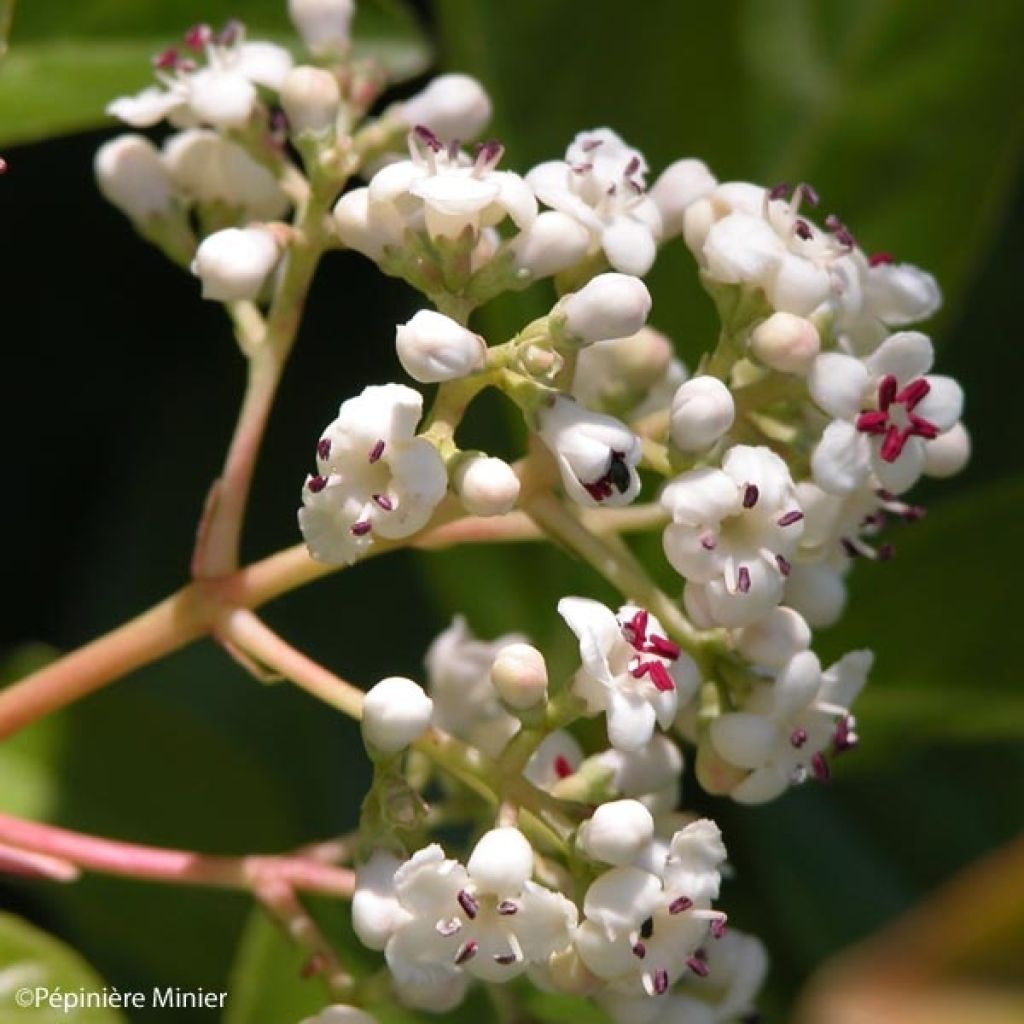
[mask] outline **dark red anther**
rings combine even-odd
[[[663,968],[659,968],[655,972],[653,979],[653,987],[656,995],[663,995],[669,989],[669,983],[667,971]]]
[[[425,125],[416,125],[413,129],[413,134],[431,150],[436,153],[442,151],[444,147],[437,135]]]
[[[651,682],[659,692],[672,692],[675,688],[674,681],[663,663],[654,661],[639,662],[629,673],[636,678],[649,677]]]
[[[902,453],[907,441],[911,435],[911,430],[900,430],[896,425],[890,425],[887,430],[879,452],[882,459],[887,462],[895,462]]]
[[[740,593],[745,594],[749,592],[751,585],[751,579],[749,570],[747,566],[741,566],[738,571],[737,576],[737,587]]]
[[[792,568],[791,563],[781,554],[776,554],[775,557],[778,569],[781,574],[788,577]]]
[[[675,915],[687,911],[693,907],[693,902],[689,897],[681,896],[672,901],[669,905],[668,909],[670,914]]]
[[[722,916],[712,920],[710,927],[711,934],[714,939],[719,940],[723,938],[727,932],[727,922],[726,917]]]
[[[676,660],[682,651],[677,644],[665,637],[656,634],[652,634],[644,648],[645,653],[653,653],[672,661]]]
[[[801,193],[803,200],[807,202],[811,207],[818,207],[820,200],[819,195],[811,185],[807,183],[802,183],[799,187],[799,192]]]
[[[894,257],[890,252],[884,251],[880,251],[868,256],[868,265],[873,268],[884,265],[889,265],[895,262]]]
[[[479,906],[478,902],[472,894],[465,889],[461,889],[457,894],[456,898],[459,905],[469,919],[475,919],[479,910]]]
[[[519,908],[517,904],[511,900],[503,900],[497,904],[497,913],[502,916],[511,916],[516,914]]]
[[[804,517],[804,513],[797,508],[786,513],[777,520],[777,525],[781,527],[787,527],[801,521]]]
[[[385,441],[382,439],[375,442],[368,455],[368,461],[372,464],[380,460],[385,450]]]
[[[813,754],[811,761],[811,767],[815,777],[820,782],[825,782],[829,781],[831,774],[827,760],[821,752]]]
[[[499,954],[493,954],[493,961],[501,965],[511,965],[516,963],[518,958],[515,952],[509,951],[510,952]]]
[[[318,475],[310,477],[307,483],[308,489],[313,493],[318,493],[324,490],[327,485],[327,478]]]
[[[781,182],[770,189],[768,193],[768,198],[771,200],[777,200],[784,199],[790,192],[790,186],[788,182]]]
[[[710,970],[708,965],[704,959],[694,955],[687,959],[686,963],[688,968],[696,975],[703,978],[708,976]]]
[[[808,740],[808,735],[806,730],[801,727],[797,727],[792,733],[790,737],[790,744],[796,749],[802,748]]]
[[[214,42],[222,46],[232,46],[243,37],[245,30],[244,24],[239,19],[229,19],[218,33],[214,37]]]
[[[842,222],[836,214],[832,213],[827,216],[824,222],[824,224],[827,231],[834,232],[843,228]]]
[[[797,219],[794,228],[796,235],[803,240],[809,240],[812,236],[812,231],[807,222],[801,219]]]
[[[872,434],[881,434],[885,432],[888,424],[888,413],[881,411],[867,411],[859,414],[855,422],[857,429],[862,432]]]
[[[373,494],[372,499],[383,511],[393,511],[394,506],[389,496],[382,494]]]
[[[554,758],[553,767],[556,776],[560,779],[564,779],[574,774],[573,768],[567,757],[563,755],[558,755]]]
[[[322,438],[317,445],[317,454],[320,459],[325,460],[329,458],[331,452],[332,446],[331,440],[327,438]]]
[[[640,930],[640,937],[644,940],[648,940],[653,936],[654,928],[654,922],[653,917],[648,917],[642,922]]]
[[[598,502],[603,501],[613,494],[611,483],[606,479],[602,479],[590,484],[583,483],[582,485],[592,499]]]
[[[455,956],[454,963],[459,966],[463,965],[475,956],[478,950],[478,943],[474,940],[469,940],[460,947]]]
[[[757,504],[759,497],[759,490],[757,486],[753,484],[746,484],[742,500],[742,505],[744,509],[748,509],[752,508]]]
[[[880,380],[878,388],[878,402],[880,410],[887,411],[893,401],[898,399],[899,385],[895,376],[891,375],[886,375]]]
[[[711,551],[715,549],[717,545],[717,541],[714,535],[710,532],[704,534],[700,539],[701,546],[707,551]]]
[[[631,948],[632,954],[639,959],[643,959],[646,957],[647,949],[643,942],[635,942]]]
[[[370,533],[372,529],[372,525],[371,522],[363,520],[355,523],[350,527],[350,532],[357,537],[361,537]]]
[[[913,410],[921,400],[929,394],[931,387],[927,379],[922,377],[912,381],[895,396],[894,400],[903,403],[909,412]]]
[[[649,613],[643,609],[639,609],[624,627],[627,634],[627,640],[634,646],[638,648],[645,643],[647,638],[646,634],[649,617]]]
[[[843,716],[837,721],[833,739],[833,746],[834,752],[838,755],[849,751],[855,748],[857,744],[857,739],[852,732],[849,716]]]
[[[195,51],[201,51],[210,40],[212,36],[212,30],[210,26],[206,24],[196,24],[188,29],[185,33],[183,39],[184,45]]]
[[[163,70],[170,70],[176,68],[179,62],[179,53],[176,47],[170,47],[156,55],[153,59],[153,65],[156,69]]]

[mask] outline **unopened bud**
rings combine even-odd
[[[726,433],[732,427],[735,417],[735,405],[731,392],[721,381],[714,377],[705,375],[692,378],[678,388],[672,401],[670,416],[670,432],[673,443],[683,451],[700,451],[706,449]]]
[[[820,338],[818,330],[809,319],[785,312],[776,312],[758,325],[751,334],[750,349],[753,356],[765,366],[783,373],[804,375],[809,371],[811,364],[820,351]]]
[[[792,608],[778,606],[754,623],[739,630],[736,636],[736,649],[752,663],[766,668],[781,669],[797,653],[809,648],[811,637],[811,630],[804,618]]]
[[[418,684],[404,677],[387,677],[370,689],[363,700],[361,726],[363,738],[369,748],[386,754],[397,753],[418,738],[429,725],[433,709],[433,702]]]
[[[637,405],[654,386],[660,382],[668,370],[673,356],[672,343],[665,335],[651,327],[644,327],[634,335],[594,343],[579,352],[572,387],[572,395],[589,408],[607,410],[617,413]]]
[[[289,14],[308,50],[316,56],[336,56],[344,52],[348,46],[351,20],[354,12],[354,0],[289,0],[288,6]]]
[[[683,217],[683,236],[685,243],[690,251],[699,257],[703,251],[703,247],[709,232],[717,217],[715,208],[710,198],[697,199],[686,208]]]
[[[658,178],[650,191],[650,195],[661,213],[664,237],[672,237],[682,232],[684,216],[688,207],[698,200],[707,196],[717,187],[717,181],[704,162],[698,159],[689,158],[676,161],[667,167]]]
[[[433,383],[459,379],[482,369],[486,359],[486,345],[482,338],[443,314],[430,310],[420,310],[405,325],[399,325],[396,330],[396,346],[398,357],[403,367],[412,378],[422,383]]]
[[[501,698],[510,708],[522,711],[534,707],[546,699],[547,695],[548,678],[545,660],[541,652],[531,645],[523,643],[514,643],[501,648],[491,666],[490,675],[491,681]]]
[[[458,462],[453,475],[453,486],[465,508],[474,515],[481,516],[503,515],[514,507],[520,492],[520,481],[510,465],[501,459],[479,454],[471,454]]]
[[[581,289],[564,297],[557,305],[552,315],[552,321],[560,321],[560,326],[569,341],[578,345],[587,345],[594,342],[634,335],[645,325],[651,308],[651,297],[645,284],[638,277],[612,272],[596,276]]]
[[[926,442],[925,451],[924,474],[936,478],[948,478],[958,473],[966,466],[971,454],[971,443],[969,433],[963,424],[958,422],[949,430],[932,440]]]
[[[334,75],[327,71],[309,66],[299,66],[292,69],[285,78],[280,91],[280,101],[294,134],[323,134],[333,129],[341,101],[339,85]]]
[[[276,265],[280,255],[278,245],[272,233],[265,228],[249,227],[240,229],[228,228],[210,235],[200,244],[191,267],[193,273],[201,279],[203,298],[224,302],[257,298],[267,277]]]
[[[634,862],[654,837],[654,821],[650,812],[639,800],[625,799],[603,804],[597,808],[591,818],[580,827],[577,838],[577,844],[590,858],[606,863],[619,866],[627,866]]]
[[[516,269],[528,271],[535,278],[551,276],[577,264],[586,255],[590,245],[590,234],[578,221],[560,211],[544,211],[510,243]]]
[[[480,83],[469,75],[450,73],[435,78],[423,90],[406,101],[399,110],[402,118],[411,128],[421,124],[445,141],[469,141],[478,137],[491,119],[492,109],[490,99]]]
[[[499,895],[521,892],[525,880],[532,876],[534,864],[534,854],[532,846],[523,834],[515,827],[498,827],[484,834],[476,844],[466,864],[467,871],[481,890]]]
[[[166,212],[171,205],[173,192],[171,179],[155,146],[142,135],[125,134],[107,142],[95,153],[94,168],[99,188],[106,199],[133,220],[141,220]]]

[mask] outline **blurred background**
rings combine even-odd
[[[1024,354],[1020,310],[1024,262],[1024,65],[1019,54],[1024,8],[1017,0],[842,0],[652,0],[625,6],[617,0],[424,0],[408,7],[367,0],[360,18],[374,46],[411,76],[387,98],[417,90],[434,67],[474,73],[492,94],[507,167],[519,171],[560,154],[577,130],[608,124],[645,153],[654,174],[678,156],[701,156],[721,180],[810,181],[868,251],[885,250],[936,273],[947,304],[932,324],[940,370],[963,381],[976,456],[961,478],[914,492],[929,509],[922,523],[891,527],[896,559],[857,567],[847,618],[818,640],[824,658],[857,645],[877,650],[876,670],[857,710],[862,743],[828,787],[806,786],[767,808],[739,809],[687,786],[686,805],[713,815],[723,828],[737,873],[723,897],[734,923],[763,937],[773,957],[764,1020],[786,1022],[804,982],[833,955],[873,935],[976,859],[1012,840],[1022,823],[1024,709],[1019,653],[1021,509],[1024,505]],[[144,244],[93,187],[91,155],[117,129],[101,116],[108,99],[148,84],[148,58],[195,22],[241,17],[254,35],[292,40],[281,0],[34,0],[17,5],[10,52],[0,71],[0,146],[10,168],[0,183],[6,383],[0,409],[7,485],[0,513],[5,540],[4,681],[107,630],[184,582],[197,516],[232,429],[245,371],[219,307],[200,301],[197,283]],[[369,773],[353,726],[298,692],[254,682],[211,642],[199,643],[0,745],[0,810],[108,836],[221,852],[274,851],[351,829]],[[459,609],[482,636],[523,629],[567,669],[573,646],[553,607],[566,592],[613,597],[591,574],[557,551],[522,546],[429,555],[397,553],[322,581],[271,605],[268,622],[339,673],[366,686],[388,673],[421,677],[424,649]],[[320,990],[297,981],[298,959],[239,897],[88,877],[70,887],[0,882],[0,904],[70,944],[112,985],[231,988],[232,1024],[293,1022],[320,1003]],[[244,546],[247,561],[297,542],[295,511],[315,440],[342,400],[369,383],[399,378],[392,330],[418,306],[416,296],[353,253],[325,258],[258,466]],[[653,324],[669,334],[690,366],[714,336],[714,318],[679,240],[665,247],[651,276]],[[497,302],[476,324],[496,342],[551,301],[543,288]],[[1020,969],[1022,949],[1009,935],[973,951],[970,970],[1005,981]],[[469,418],[469,439],[500,454],[513,451],[504,411],[488,401]],[[319,917],[347,946],[343,906],[320,906]],[[565,1005],[542,1002],[538,1016],[565,1020]],[[0,969],[18,939],[0,929]],[[963,921],[944,921],[954,947]],[[185,1023],[217,1015],[175,1013]]]

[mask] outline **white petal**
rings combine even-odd
[[[803,257],[787,253],[782,258],[766,290],[767,297],[777,311],[806,316],[819,307],[830,296],[831,282],[828,272]]]
[[[285,77],[294,64],[293,59],[289,51],[272,43],[260,41],[242,43],[235,52],[232,64],[234,69],[256,84],[276,91],[280,89]]]
[[[650,270],[656,255],[656,245],[654,237],[647,226],[628,216],[621,216],[616,218],[602,231],[601,244],[610,265],[617,271],[637,276],[643,276]]]
[[[574,597],[567,597],[560,600],[557,607],[559,613],[579,640],[581,658],[588,673],[608,685],[613,685],[613,678],[609,670],[607,658],[614,645],[622,641],[621,627],[614,613],[601,603],[590,599]]]
[[[869,371],[862,361],[838,352],[826,352],[818,356],[813,363],[807,379],[808,389],[815,402],[825,411],[836,418],[851,420],[862,410],[866,391],[870,383]]]
[[[447,472],[442,458],[435,447],[423,438],[415,438],[408,443],[394,446],[388,458],[392,474],[389,493],[395,507],[390,511],[380,510],[374,517],[374,531],[384,538],[394,539],[409,536],[425,526],[447,491]]]
[[[874,654],[869,650],[858,650],[848,653],[824,672],[822,678],[822,688],[820,698],[826,702],[849,708],[862,690],[874,660]]]
[[[373,950],[383,950],[394,929],[408,917],[402,910],[394,893],[394,876],[401,863],[395,856],[379,849],[357,871],[355,892],[352,901],[352,923],[357,936],[364,945]]]
[[[902,384],[908,383],[912,380],[927,373],[933,364],[934,351],[930,338],[919,332],[900,332],[889,336],[866,361],[873,375],[877,377],[892,375]]]
[[[636,695],[623,693],[613,688],[609,693],[606,713],[608,738],[612,745],[621,750],[636,750],[650,741],[656,722],[656,713],[650,702]]]
[[[183,99],[180,94],[154,86],[146,88],[136,95],[120,97],[109,103],[106,109],[107,113],[134,127],[148,127],[156,124],[177,108],[183,105]]]
[[[491,830],[483,835],[474,847],[466,866],[468,872],[480,890],[502,896],[518,894],[532,874],[534,858],[532,846],[519,830],[513,827],[503,827]]]
[[[896,494],[900,494],[910,489],[920,478],[924,470],[926,442],[919,437],[910,437],[906,442],[899,456],[892,462],[882,459],[880,454],[881,440],[872,437],[871,449],[872,465],[875,474],[882,487]]]
[[[661,884],[658,878],[646,871],[632,867],[616,867],[599,876],[589,887],[584,898],[584,914],[608,934],[625,934],[639,926],[653,911],[661,894]]]
[[[756,804],[765,803],[775,799],[787,790],[790,780],[776,764],[772,763],[756,770],[728,794],[735,801],[745,804]]]
[[[730,763],[743,768],[754,769],[766,763],[771,757],[779,738],[778,726],[763,716],[744,712],[733,712],[722,715],[710,723],[710,738],[718,753]]]
[[[872,313],[890,326],[901,326],[926,319],[939,309],[942,301],[941,292],[934,276],[910,264],[892,265],[882,265],[868,270],[865,283],[866,297]]]
[[[723,519],[736,513],[741,506],[741,497],[734,479],[721,470],[704,467],[683,473],[670,482],[663,490],[660,497],[660,503],[672,516],[674,522],[696,527],[716,524]]]
[[[490,176],[491,180],[497,180],[500,188],[500,193],[497,201],[517,227],[522,230],[530,226],[537,216],[537,200],[532,190],[520,175],[509,172],[493,172]]]
[[[859,432],[854,424],[838,418],[828,425],[812,454],[811,465],[814,480],[822,489],[835,494],[849,494],[864,484],[870,471],[869,448],[866,436]]]
[[[914,410],[914,414],[932,423],[942,432],[949,430],[957,423],[963,413],[964,397],[960,384],[952,378],[944,375],[930,375],[926,378],[931,390],[918,404]]]
[[[196,116],[202,121],[220,129],[240,127],[248,122],[258,99],[257,92],[252,82],[241,73],[227,70],[202,69],[189,77],[189,105]]]
[[[776,233],[762,218],[741,213],[733,213],[713,224],[704,243],[703,252],[708,271],[713,278],[724,283],[746,283],[760,285],[769,280],[785,250]]]
[[[810,650],[797,653],[779,675],[774,685],[772,696],[774,717],[781,722],[790,721],[813,702],[819,691],[821,684],[821,666],[818,657]]]

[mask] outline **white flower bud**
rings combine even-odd
[[[280,255],[277,242],[271,232],[262,227],[230,228],[216,232],[202,241],[191,266],[192,272],[202,280],[202,298],[224,302],[257,298],[268,275],[274,268]]]
[[[394,876],[402,862],[392,854],[383,850],[375,850],[369,859],[358,867],[351,907],[351,919],[354,930],[360,941],[371,950],[383,950],[395,929],[402,921],[403,913],[394,896]]]
[[[354,12],[354,0],[289,0],[288,5],[289,14],[308,50],[316,56],[338,55],[348,47],[350,23]]]
[[[634,405],[649,394],[665,377],[669,371],[673,355],[672,343],[665,335],[651,327],[644,327],[637,333],[628,337],[597,342],[581,350],[578,355],[572,388],[573,395],[588,408],[601,409],[605,403]]]
[[[371,208],[369,188],[361,187],[343,194],[334,207],[333,215],[338,234],[345,245],[375,260],[381,257],[385,248],[399,244],[404,229],[399,216],[391,207],[381,207]]]
[[[510,707],[517,710],[527,710],[546,700],[548,682],[547,667],[542,653],[534,647],[525,643],[514,643],[500,649],[491,667],[490,676],[492,683],[504,702]]]
[[[342,1004],[334,1004],[324,1008],[314,1017],[307,1018],[300,1024],[378,1024],[377,1018],[366,1012],[350,1005]]]
[[[512,240],[510,247],[517,269],[528,271],[535,279],[550,276],[577,264],[586,255],[590,245],[590,232],[576,220],[564,213],[552,210],[541,213],[531,224]]]
[[[925,444],[924,474],[936,478],[948,478],[958,473],[966,466],[971,454],[971,443],[969,434],[962,422],[958,422],[949,430]]]
[[[467,871],[480,890],[495,894],[520,893],[524,884],[533,874],[534,856],[532,846],[522,833],[515,827],[499,827],[484,834],[475,846],[466,864]]]
[[[433,383],[459,379],[482,369],[486,359],[486,345],[481,337],[465,328],[449,317],[431,310],[420,310],[405,325],[399,325],[396,330],[396,346],[398,357],[403,367],[412,378],[422,383]]]
[[[429,725],[433,709],[433,702],[418,684],[404,677],[388,677],[378,683],[367,692],[363,702],[361,727],[364,740],[369,747],[384,753],[396,753],[411,744]]]
[[[145,137],[134,134],[125,134],[107,142],[97,151],[94,161],[94,168],[99,188],[106,199],[133,220],[140,220],[166,212],[172,203],[172,182],[156,147]]]
[[[564,297],[557,305],[552,315],[552,319],[563,318],[562,328],[570,339],[580,345],[632,335],[638,332],[645,324],[651,308],[652,300],[646,285],[638,278],[621,273],[606,273],[595,276],[581,289]]]
[[[280,91],[280,100],[293,134],[300,135],[306,133],[323,133],[333,128],[339,109],[341,97],[337,79],[328,71],[308,66],[299,66],[292,69],[285,78]]]
[[[483,516],[503,515],[514,507],[520,492],[520,482],[511,466],[501,459],[480,454],[473,454],[459,461],[453,475],[453,486],[463,505],[472,515]]]
[[[735,417],[735,405],[731,392],[721,381],[714,377],[701,375],[684,382],[677,390],[672,400],[670,416],[670,432],[673,443],[683,451],[700,451],[709,447],[732,427]]]
[[[776,312],[757,326],[751,334],[750,349],[755,358],[767,367],[783,373],[806,375],[820,350],[820,337],[817,327],[808,319],[785,312]]]
[[[460,461],[456,468],[453,480],[455,491],[467,511],[480,516],[503,515],[513,509],[519,498],[519,477],[506,461],[483,455],[472,455]]]
[[[710,195],[717,185],[717,181],[704,162],[698,159],[689,158],[676,161],[667,167],[658,178],[649,193],[661,213],[664,237],[671,237],[683,232],[683,221],[687,208],[696,201]]]
[[[804,618],[791,608],[780,606],[773,609],[758,621],[739,630],[736,636],[736,648],[743,656],[756,665],[780,670],[798,652],[808,649],[811,638],[811,630]]]
[[[592,817],[580,827],[576,843],[592,859],[618,866],[627,866],[634,862],[654,837],[654,822],[650,811],[637,800],[625,799],[602,804],[596,809]]]
[[[399,110],[402,118],[411,128],[422,124],[443,140],[469,141],[478,137],[491,118],[492,108],[488,95],[477,80],[465,74],[451,73],[434,78],[423,90],[406,101]]]
[[[683,218],[683,236],[685,243],[690,251],[699,258],[703,252],[703,248],[709,232],[717,217],[715,208],[711,199],[706,197],[697,200],[686,208]]]

